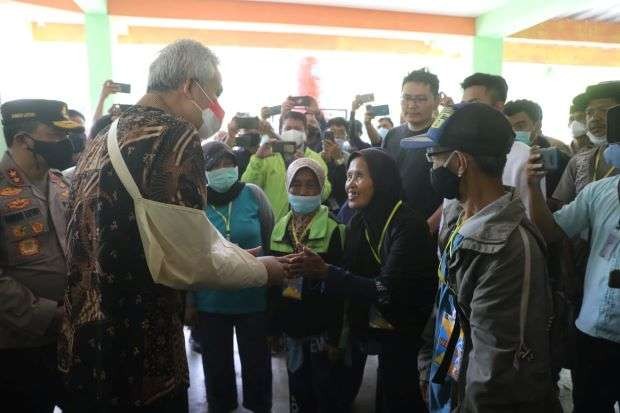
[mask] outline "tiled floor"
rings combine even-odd
[[[186,331],[186,345],[190,374],[191,386],[189,390],[190,413],[208,413],[204,383],[201,355],[192,351],[188,341],[190,332]],[[273,385],[273,413],[288,413],[288,386],[285,360],[283,356],[272,357]],[[377,357],[368,357],[363,383],[354,406],[354,413],[372,413],[374,409],[374,400],[376,379]],[[571,412],[573,406],[571,397],[572,387],[569,371],[563,369],[559,382],[560,398],[564,412]],[[237,385],[239,392],[239,404],[241,407],[242,399],[240,368],[238,351],[235,345],[235,363],[237,375]],[[251,411],[240,407],[233,413],[247,413]],[[615,412],[620,412],[618,405]],[[55,413],[62,413],[57,408]]]

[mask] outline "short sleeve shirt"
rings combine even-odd
[[[620,231],[618,227],[620,220],[620,206],[618,188],[619,176],[604,179],[587,186],[578,194],[574,201],[565,206],[554,214],[555,221],[570,238],[591,227],[591,248],[588,261],[584,285],[584,295],[582,307],[576,323],[577,327],[586,334],[620,343],[620,289],[613,289],[608,286],[609,275],[612,270],[620,269]]]

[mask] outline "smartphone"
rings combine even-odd
[[[559,167],[559,154],[557,148],[552,147],[550,148],[544,148],[540,150],[541,159],[544,169],[548,171],[556,171]]]
[[[266,115],[269,117],[281,114],[281,106],[279,105],[277,106],[275,106],[267,108],[267,110]]]
[[[118,83],[113,83],[113,86],[117,87],[119,89],[119,93],[124,93],[128,94],[131,93],[131,86],[130,84]]]
[[[373,116],[388,116],[390,113],[389,109],[389,105],[379,105],[377,106],[367,105],[367,111],[373,114]]]
[[[295,153],[297,148],[296,144],[293,142],[287,142],[279,141],[273,144],[273,152],[275,153],[279,153],[287,155],[290,155]]]
[[[237,146],[247,149],[256,148],[259,146],[261,138],[260,134],[253,132],[245,133],[240,135],[236,137],[235,142]]]
[[[306,107],[310,106],[310,97],[308,96],[298,96],[294,97],[291,97],[291,99],[294,103],[295,106],[300,107]]]
[[[259,121],[258,117],[235,117],[235,122],[238,128],[241,129],[258,129],[259,127]]]
[[[359,95],[358,94],[357,99],[360,105],[363,104],[367,103],[372,102],[375,100],[374,95],[374,93],[370,93],[368,94]]]

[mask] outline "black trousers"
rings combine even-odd
[[[620,343],[592,337],[581,332],[577,332],[577,354],[575,366],[572,372],[574,381],[573,400],[576,413],[586,413],[595,412],[599,413],[614,412],[614,404],[620,401]]]
[[[56,405],[63,407],[67,398],[57,366],[57,354],[56,343],[44,347],[34,348],[4,349],[0,350],[0,400],[5,407],[11,407],[12,411],[23,413],[52,413]]]
[[[428,412],[423,400],[420,392],[417,358],[420,344],[417,340],[410,339],[393,332],[373,331],[371,335],[378,345],[378,364],[375,406],[375,413]],[[364,370],[363,366],[355,370],[359,376],[354,382],[359,386]],[[367,347],[365,342],[354,342],[354,346]]]
[[[308,342],[302,345],[303,361],[300,367],[294,371],[288,371],[290,413],[347,413],[351,411],[352,404],[357,394],[363,374],[366,356],[353,349],[351,356],[353,365],[347,365],[344,360],[330,360],[327,351],[312,351],[312,344]]]
[[[216,413],[233,411],[237,406],[237,394],[233,344],[233,328],[236,334],[241,363],[243,392],[243,405],[246,409],[256,412],[270,412],[272,404],[272,384],[271,355],[267,340],[266,316],[264,312],[236,315],[207,313],[199,312],[196,335],[202,346],[202,358],[209,411]]]

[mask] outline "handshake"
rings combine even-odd
[[[305,247],[301,252],[279,257],[275,257],[271,256],[258,258],[266,267],[268,274],[268,285],[280,285],[287,279],[302,277],[318,279],[323,279],[327,277],[328,271],[328,266],[319,255]]]

